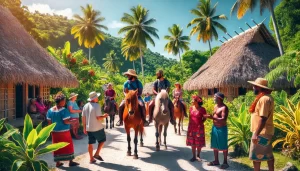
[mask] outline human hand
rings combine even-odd
[[[252,142],[255,144],[258,144],[258,136],[255,134],[253,134],[251,140],[252,138]]]
[[[105,118],[109,116],[106,112],[103,116],[104,118],[105,116]]]
[[[85,129],[84,127],[83,131],[86,136],[87,134],[86,127]]]
[[[204,116],[204,118],[213,119],[213,116],[210,114],[206,114],[202,116]]]

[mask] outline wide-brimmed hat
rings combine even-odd
[[[75,93],[71,93],[69,96],[69,99],[73,99],[71,98],[75,97],[79,95]]]
[[[248,81],[248,83],[249,83],[256,86],[266,89],[271,90],[275,90],[269,87],[268,86],[268,81],[266,79],[262,78],[258,78],[254,81]]]
[[[132,69],[128,69],[128,71],[122,74],[125,75],[129,75],[137,77],[136,71]]]
[[[98,93],[94,91],[90,93],[89,94],[89,98],[86,100],[91,101],[95,99],[101,95],[101,93]]]

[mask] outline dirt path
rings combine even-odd
[[[145,147],[139,147],[138,150],[139,159],[135,160],[131,157],[126,156],[127,146],[126,134],[123,127],[115,128],[111,130],[106,130],[107,141],[104,148],[100,154],[106,162],[98,162],[95,164],[89,164],[89,158],[87,152],[87,137],[81,140],[74,140],[76,161],[80,163],[80,167],[75,167],[69,168],[65,162],[65,167],[60,168],[59,170],[70,170],[74,171],[81,170],[85,171],[93,170],[91,171],[102,170],[100,171],[113,170],[129,171],[134,170],[157,171],[170,170],[174,171],[185,170],[191,171],[196,170],[220,170],[219,167],[211,167],[207,166],[207,162],[213,160],[213,152],[208,148],[204,148],[201,154],[202,162],[196,162],[192,163],[188,161],[192,156],[190,147],[185,146],[186,134],[184,130],[181,136],[175,134],[173,127],[169,127],[167,141],[168,149],[165,151],[163,146],[159,152],[155,152],[155,129],[152,123],[150,127],[146,127],[146,136],[144,139],[144,143]],[[246,168],[238,163],[231,161],[229,161],[230,168],[226,170],[253,170],[249,168]],[[42,159],[46,160],[50,167],[55,167],[51,153],[42,157]],[[219,158],[223,158],[222,153]]]

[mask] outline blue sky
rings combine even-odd
[[[189,35],[190,29],[185,27],[194,17],[189,11],[197,6],[199,0],[22,0],[23,5],[29,6],[29,10],[33,11],[37,10],[46,13],[54,13],[64,15],[70,18],[75,14],[81,15],[80,6],[84,6],[87,4],[92,4],[95,9],[101,11],[102,15],[106,20],[102,23],[109,27],[108,33],[114,36],[121,37],[121,35],[118,35],[118,30],[124,25],[119,21],[124,12],[129,12],[130,8],[139,4],[145,7],[149,10],[151,18],[155,18],[157,21],[153,26],[159,30],[158,34],[161,39],[155,39],[156,46],[154,47],[149,44],[149,47],[152,51],[157,52],[166,56],[174,58],[171,54],[167,54],[164,50],[164,46],[167,42],[163,37],[168,34],[167,28],[175,24],[179,24],[184,30],[184,34]],[[228,20],[220,22],[226,27],[228,34],[235,35],[234,31],[241,32],[240,27],[242,27],[245,31],[249,27],[244,23],[247,22],[252,26],[255,24],[250,20],[253,19],[258,23],[267,18],[264,23],[269,26],[270,13],[266,9],[262,16],[260,14],[258,8],[251,13],[250,11],[240,20],[237,19],[236,15],[230,16],[230,10],[235,1],[236,0],[212,0],[213,5],[218,2],[217,10],[216,14],[225,14],[228,18]],[[208,44],[205,44],[196,40],[196,36],[191,37],[190,48],[193,50],[201,50],[203,51],[208,50]],[[219,35],[219,39],[224,40],[222,36],[229,38],[225,33],[218,31]],[[212,46],[218,46],[222,44],[218,41],[213,41]],[[276,0],[278,5],[280,0]]]

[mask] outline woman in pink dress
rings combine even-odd
[[[205,120],[204,115],[206,114],[206,110],[202,106],[203,102],[201,98],[201,97],[194,95],[192,97],[193,101],[193,105],[190,109],[190,115],[186,142],[187,146],[191,146],[192,148],[193,158],[190,159],[191,163],[197,160],[201,161],[200,156],[201,148],[206,146],[205,145],[205,133],[204,124]],[[197,150],[197,156],[196,153],[196,148]]]

